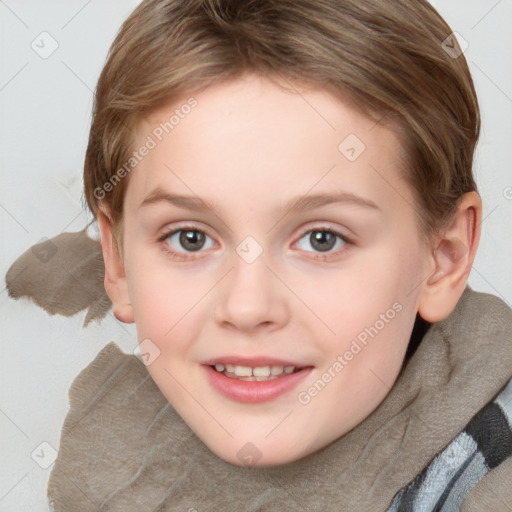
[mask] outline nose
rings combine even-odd
[[[289,311],[286,288],[276,276],[276,272],[268,267],[263,254],[254,261],[249,263],[235,253],[233,260],[234,266],[221,284],[215,311],[215,320],[220,325],[248,333],[263,329],[272,330],[282,327],[288,320]]]

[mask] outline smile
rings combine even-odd
[[[229,378],[248,381],[266,381],[280,378],[298,371],[298,368],[294,366],[281,366],[277,365],[269,366],[259,366],[255,367],[236,365],[218,363],[213,367],[218,372]]]
[[[213,389],[228,399],[242,403],[259,403],[273,400],[297,388],[312,371],[313,367],[280,366],[276,365],[250,367],[246,366],[237,366],[226,364],[218,363],[214,365],[200,365],[206,373],[206,377]]]

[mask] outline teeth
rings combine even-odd
[[[250,367],[242,366],[235,366],[234,371],[235,375],[239,377],[248,377],[252,376],[252,370]]]
[[[271,368],[268,366],[264,367],[255,367],[252,371],[253,375],[257,377],[268,377],[271,373]]]
[[[258,381],[267,380],[271,380],[284,373],[289,374],[293,373],[296,367],[292,366],[270,366],[252,367],[217,363],[214,368],[219,372],[228,376],[238,377],[244,380],[253,380]],[[227,375],[228,374],[234,374],[232,375]]]

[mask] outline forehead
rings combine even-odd
[[[196,132],[207,127],[203,126],[205,119],[216,131],[221,127],[227,129],[229,122],[238,124],[237,131],[258,129],[257,138],[263,142],[268,143],[275,131],[282,127],[281,133],[283,140],[291,138],[300,138],[301,133],[308,131],[322,137],[324,133],[341,132],[348,127],[361,136],[368,131],[372,131],[379,123],[381,131],[389,134],[390,130],[382,129],[385,116],[378,116],[380,122],[363,115],[341,91],[334,93],[317,85],[304,85],[281,80],[278,85],[275,80],[258,74],[246,73],[240,77],[213,83],[207,87],[166,104],[150,113],[140,124],[137,131],[141,135],[149,133],[161,123],[166,124],[174,114],[171,130],[175,136],[184,131],[183,125],[193,126]],[[196,105],[193,109],[187,108],[193,99]],[[187,123],[182,122],[189,117]]]
[[[402,150],[396,135],[391,129],[368,118],[340,98],[321,88],[305,88],[289,83],[286,90],[259,75],[247,75],[241,78],[213,84],[207,88],[183,97],[154,111],[137,127],[136,149],[151,138],[154,146],[137,166],[137,170],[130,179],[129,196],[139,203],[158,186],[189,195],[193,193],[200,197],[223,198],[242,203],[254,199],[284,199],[283,194],[290,196],[336,189],[375,197],[381,195],[391,201],[389,179],[396,182],[403,167]]]

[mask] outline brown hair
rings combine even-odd
[[[450,219],[462,194],[477,189],[472,172],[473,156],[480,130],[479,106],[467,63],[453,35],[447,42],[452,30],[427,0],[144,0],[123,24],[111,47],[96,88],[92,122],[84,166],[84,182],[86,203],[96,218],[99,204],[107,207],[113,222],[117,240],[121,240],[123,201],[128,180],[126,164],[132,155],[137,124],[147,115],[160,106],[221,80],[235,78],[246,72],[255,72],[268,77],[284,77],[292,83],[319,86],[347,100],[362,113],[380,122],[392,124],[402,144],[407,160],[406,178],[416,198],[419,225],[427,238],[438,232]],[[454,54],[444,50],[453,46]]]

